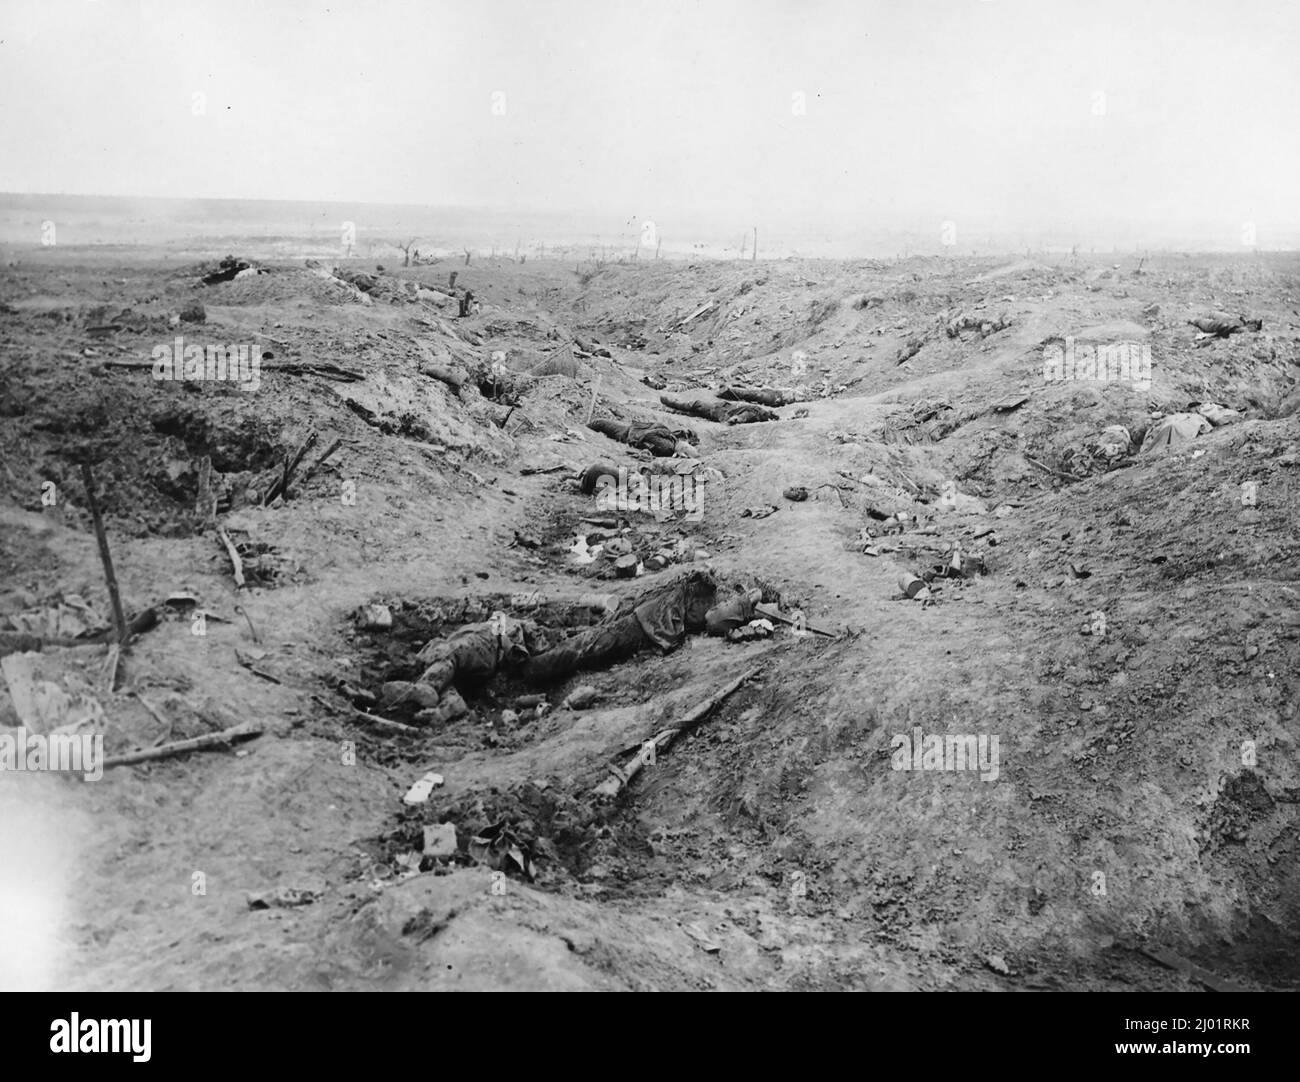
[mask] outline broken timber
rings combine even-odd
[[[247,739],[260,735],[264,730],[260,723],[246,722],[224,730],[154,748],[141,750],[107,758],[103,762],[104,768],[126,765],[167,758],[194,751],[228,746],[236,741]]]
[[[317,433],[313,430],[309,434],[302,445],[292,457],[286,457],[282,475],[271,485],[263,499],[262,506],[266,507],[278,497],[282,496],[288,500],[288,486],[295,472],[306,454],[317,441]]]
[[[237,588],[242,588],[245,584],[241,560],[233,543],[224,529],[218,527],[217,534],[225,547],[232,564],[234,578]]]
[[[642,745],[641,750],[625,769],[612,765],[610,776],[596,786],[594,791],[596,795],[612,797],[621,792],[652,758],[650,748],[653,744],[653,755],[668,749],[677,737],[695,727],[728,697],[748,681],[758,675],[761,669],[756,667],[733,681],[709,699],[690,710],[678,725],[663,730]]]
[[[710,300],[690,314],[678,322],[676,326],[680,328],[685,326],[697,318],[715,307],[716,302]]]
[[[304,485],[321,467],[333,454],[341,445],[342,440],[337,437],[324,452],[305,472],[302,477],[301,482]]]
[[[128,631],[106,535],[96,494],[92,468],[89,462],[81,462],[81,471],[93,520],[99,550],[108,586],[114,621],[114,629],[118,642],[124,642],[128,635]]]
[[[774,605],[757,604],[754,611],[761,616],[770,619],[774,619],[782,623],[816,634],[831,638],[837,638],[836,633],[819,628],[805,622],[801,622],[785,615]]]

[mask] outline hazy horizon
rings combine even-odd
[[[760,229],[760,238],[887,226],[938,234],[948,222],[960,248],[977,238],[1075,234],[1097,243],[1186,234],[1269,248],[1294,244],[1299,233],[1300,99],[1293,58],[1300,35],[1300,8],[1270,0],[1246,9],[1217,0],[1155,0],[1136,9],[1115,0],[922,0],[914,4],[716,0],[651,3],[575,0],[554,8],[506,0],[477,11],[446,2],[297,3],[270,8],[245,0],[220,4],[150,0],[11,0],[0,13],[0,84],[10,105],[0,116],[0,190],[132,198],[259,200],[446,208],[616,221],[632,232],[649,220],[671,233]]]
[[[613,215],[358,203],[0,193],[0,244],[21,249],[56,243],[61,247],[131,245],[212,251],[227,247],[265,258],[336,258],[343,254],[342,229],[355,240],[353,254],[391,260],[408,239],[427,255],[448,256],[468,248],[476,253],[575,258],[653,258],[660,246],[641,246],[638,230]],[[1079,252],[1243,252],[1240,238],[1229,233],[1216,235],[1129,230],[1120,222],[1088,235],[1060,227],[1013,233],[967,229],[958,242],[946,247],[930,221],[899,218],[872,226],[859,221],[843,220],[778,229],[760,228],[760,258],[891,258],[910,255],[957,256]],[[663,258],[735,258],[752,256],[753,231],[737,222],[668,220],[658,224]],[[1300,250],[1300,233],[1292,233],[1288,245],[1266,236],[1246,251]]]

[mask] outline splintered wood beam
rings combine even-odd
[[[88,461],[82,461],[81,472],[87,495],[100,555],[106,578],[113,615],[116,638],[119,643],[124,643],[129,633],[122,605],[117,581],[100,509],[97,498],[92,467]]]

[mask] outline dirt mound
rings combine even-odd
[[[328,271],[287,267],[263,268],[258,272],[204,288],[202,296],[205,303],[216,305],[247,306],[288,305],[299,307],[318,305],[334,306],[367,303],[364,295],[355,286],[336,277]]]

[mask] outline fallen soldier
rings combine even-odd
[[[705,618],[707,633],[712,636],[725,636],[737,629],[747,626],[755,618],[755,607],[762,599],[762,590],[755,589],[745,593],[738,593],[716,605],[707,612]]]
[[[695,571],[653,590],[631,603],[625,602],[613,616],[529,660],[524,666],[523,677],[531,683],[552,682],[578,671],[607,665],[653,646],[662,653],[670,652],[684,640],[688,632],[705,630],[706,614],[713,606],[718,584],[707,572]]]
[[[589,428],[635,448],[646,450],[658,457],[668,457],[677,454],[687,457],[697,457],[688,437],[694,434],[674,431],[659,423],[625,422],[602,418],[589,422]]]
[[[964,313],[958,316],[947,324],[945,329],[948,338],[957,338],[964,332],[970,330],[978,331],[978,337],[982,338],[1012,326],[1010,318],[1004,313],[994,319],[989,319],[979,315]]]
[[[717,584],[708,572],[694,571],[676,580],[656,587],[634,599],[627,599],[609,618],[557,643],[553,634],[532,621],[516,619],[497,611],[489,620],[462,626],[449,636],[429,642],[416,657],[427,666],[416,682],[427,686],[442,696],[455,682],[482,682],[501,672],[520,672],[529,683],[550,683],[578,671],[605,666],[652,647],[665,654],[680,644],[689,632],[705,630],[707,614],[715,603]]]
[[[724,387],[718,391],[718,398],[728,401],[750,402],[770,407],[779,407],[798,401],[797,396],[792,392],[774,388],[754,388]]]
[[[709,401],[698,398],[688,398],[665,394],[660,396],[661,403],[671,409],[729,425],[779,420],[779,415],[760,405],[752,403],[738,403],[719,401]]]
[[[1187,322],[1202,332],[1196,336],[1198,341],[1213,337],[1224,338],[1248,330],[1256,333],[1262,329],[1262,319],[1250,319],[1243,316],[1237,318],[1199,317]]]
[[[417,682],[428,685],[441,694],[455,681],[479,681],[487,679],[503,668],[515,667],[525,661],[540,644],[537,625],[532,622],[515,619],[498,612],[487,621],[464,625],[447,637],[429,642],[417,656],[417,660],[425,664],[426,669]]]

